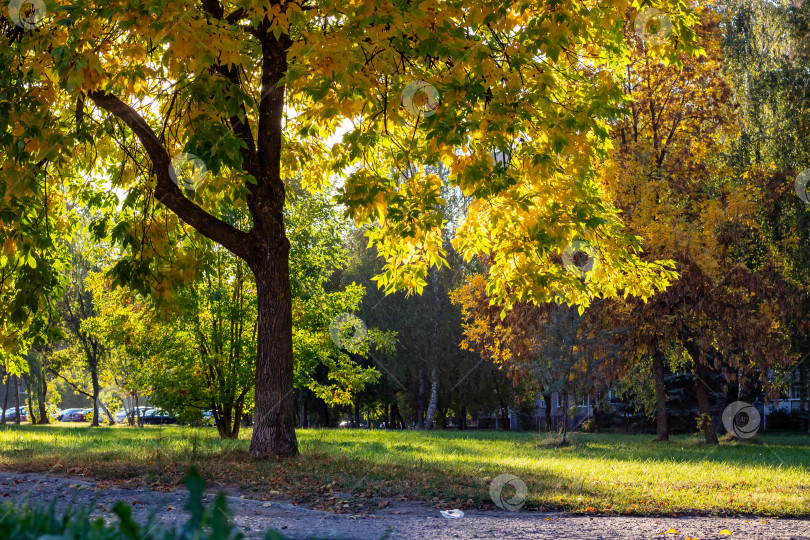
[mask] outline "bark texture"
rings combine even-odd
[[[652,356],[653,368],[655,380],[656,412],[656,426],[657,434],[656,441],[662,442],[669,440],[668,425],[666,403],[666,391],[664,375],[665,370],[663,353],[656,350]]]

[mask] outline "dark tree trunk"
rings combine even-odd
[[[258,300],[258,337],[255,386],[257,390],[253,436],[249,451],[252,456],[292,456],[298,454],[298,445],[294,427],[292,321],[292,308],[289,272],[289,241],[282,237],[266,262],[253,268],[256,277]],[[279,212],[278,219],[283,222],[283,215]]]
[[[235,114],[230,119],[231,129],[242,144],[242,169],[256,181],[246,183],[248,207],[252,217],[252,230],[244,232],[210,214],[187,199],[170,174],[171,162],[167,148],[141,115],[114,95],[100,90],[89,91],[88,95],[99,106],[124,121],[139,139],[151,161],[156,178],[154,196],[179,217],[202,234],[247,262],[256,278],[258,312],[254,426],[249,452],[254,457],[297,455],[298,447],[294,427],[295,422],[293,392],[292,311],[289,272],[289,244],[284,227],[285,184],[281,176],[281,161],[285,90],[282,80],[287,71],[287,52],[293,42],[287,34],[276,35],[271,29],[269,21],[265,19],[253,30],[261,48],[261,98],[258,105],[257,124],[253,130],[248,119]],[[242,83],[239,71],[219,64],[216,70],[238,88]],[[202,3],[209,16],[219,19],[223,16],[209,1]]]
[[[29,422],[33,425],[37,423],[37,419],[33,412],[33,401],[31,396],[30,385],[27,398]]]
[[[391,429],[391,420],[390,407],[390,403],[386,403],[385,406],[385,410],[384,414],[385,420],[385,428],[387,429]]]
[[[306,389],[302,388],[299,392],[300,407],[299,416],[299,423],[301,428],[309,428],[308,413],[308,404],[307,400]]]
[[[397,402],[392,403],[392,421],[394,429],[406,429],[406,424],[402,416],[398,406]]]
[[[238,439],[240,430],[242,423],[243,419],[244,403],[244,394],[237,399],[236,408],[234,420],[230,438]]]
[[[15,424],[20,424],[20,414],[19,391],[19,376],[14,376],[14,385],[15,407]]]
[[[93,419],[91,425],[93,427],[99,427],[99,399],[100,387],[98,377],[97,361],[93,363],[91,373],[93,392]]]
[[[135,411],[133,415],[133,421],[135,421],[138,427],[143,427],[143,425],[140,412],[139,399],[138,393],[136,392],[134,397],[135,399]]]
[[[39,401],[39,411],[40,413],[39,424],[43,425],[49,424],[49,419],[46,406],[47,392],[47,382],[45,372],[46,371],[42,370],[42,393],[41,398]]]
[[[6,373],[6,384],[3,408],[2,413],[0,413],[1,418],[0,419],[0,423],[6,424],[6,415],[5,411],[7,410],[8,406],[8,399],[11,388],[11,376]]]
[[[709,380],[710,376],[710,370],[706,364],[701,360],[697,359],[693,356],[695,371],[695,387],[699,406],[701,414],[704,418],[703,429],[706,444],[717,444],[719,443],[711,413]]]
[[[504,401],[497,378],[497,373],[493,368],[492,373],[493,379],[496,393],[499,404],[500,420],[500,430],[509,430],[508,415],[508,410]]]
[[[738,395],[737,400],[749,403],[753,403],[754,399],[754,395],[752,381],[750,377],[744,375],[741,370],[737,370],[738,384]]]
[[[698,404],[701,415],[704,419],[703,424],[703,432],[706,444],[719,444],[718,440],[713,419],[712,420],[710,397],[710,381],[711,371],[704,359],[699,346],[690,336],[687,335],[682,337],[682,341],[693,362],[695,379],[694,381]]]
[[[425,401],[426,397],[425,392],[425,383],[423,370],[420,366],[418,377],[418,388],[416,409],[415,412],[416,416],[415,420],[416,428],[420,430],[424,429],[424,419]]]
[[[464,403],[463,398],[460,402],[458,411],[457,415],[458,429],[461,430],[466,430],[468,426],[467,425],[467,412],[465,403]]]
[[[254,223],[250,235],[252,252],[248,257],[248,262],[256,278],[258,302],[258,335],[256,367],[254,428],[250,448],[251,456],[292,456],[298,454],[298,444],[295,431],[294,390],[293,380],[292,307],[289,267],[290,244],[284,226],[285,184],[281,176],[282,135],[285,99],[285,88],[281,81],[287,70],[287,50],[291,44],[289,36],[264,34],[261,39],[262,53],[262,100],[259,107],[257,154],[245,153],[247,172],[252,170],[261,176],[247,199]],[[248,125],[238,124],[246,139],[253,139]]]
[[[543,397],[545,408],[545,431],[549,433],[552,429],[552,395],[549,393],[544,393],[542,397]]]
[[[319,398],[317,402],[318,406],[319,426],[323,428],[329,427],[329,415],[328,406],[325,401]]]
[[[360,415],[359,404],[355,399],[353,414],[352,427],[355,428],[359,428],[361,420],[360,419]]]
[[[656,441],[662,442],[669,440],[666,400],[666,391],[664,373],[665,368],[663,354],[657,350],[652,355],[652,359],[655,382],[656,408],[656,426],[657,434]]]
[[[568,393],[567,386],[563,391],[563,419],[562,437],[561,444],[564,445],[567,443],[566,436],[567,438],[568,422],[569,397]]]
[[[225,405],[217,404],[212,411],[219,434],[221,439],[232,439],[238,437],[238,431],[241,420],[241,407],[235,408],[229,404]]]

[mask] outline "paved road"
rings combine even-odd
[[[810,521],[761,518],[653,518],[572,516],[525,511],[517,512],[472,510],[459,519],[446,519],[435,509],[411,502],[392,502],[386,507],[367,514],[337,515],[280,502],[267,502],[228,496],[228,503],[236,524],[241,527],[248,538],[261,538],[267,528],[274,528],[295,539],[326,538],[353,540],[378,540],[388,534],[390,539],[422,540],[471,538],[480,539],[580,539],[585,540],[674,539],[697,538],[701,540],[725,539],[738,540],[810,540]],[[113,487],[105,487],[89,479],[66,478],[49,475],[0,472],[0,502],[48,504],[55,498],[60,509],[72,504],[95,504],[95,515],[113,520],[117,519],[108,511],[115,502],[123,501],[133,505],[133,517],[140,522],[145,522],[150,512],[158,512],[164,524],[171,525],[186,518],[182,510],[187,496],[184,491],[161,493],[140,489]],[[679,534],[663,534],[671,528],[677,530]],[[730,531],[732,536],[719,534],[724,530]],[[205,500],[213,502],[213,495],[208,495]]]

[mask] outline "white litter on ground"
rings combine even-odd
[[[464,512],[458,509],[452,509],[454,510],[444,511],[445,510],[440,511],[442,516],[449,519],[459,519],[464,517]]]

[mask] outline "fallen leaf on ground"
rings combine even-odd
[[[731,535],[733,534],[732,531],[728,530],[729,529],[724,529],[719,532],[720,535]]]
[[[672,527],[664,534],[679,534],[679,532],[673,528]]]

